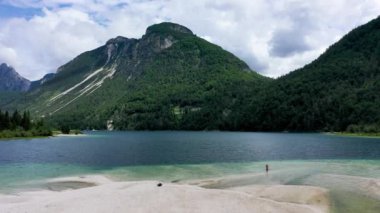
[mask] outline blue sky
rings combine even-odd
[[[42,15],[42,10],[39,8],[23,8],[10,5],[6,4],[0,4],[0,17],[1,19],[5,19],[19,17],[29,19],[33,17],[38,15]]]
[[[275,77],[283,75],[310,62],[315,59],[331,45],[352,29],[377,17],[380,13],[380,1],[376,0],[319,0],[315,1],[293,0],[280,1],[276,0],[196,0],[192,1],[178,0],[115,0],[111,1],[89,0],[0,0],[0,61],[10,64],[22,75],[32,80],[40,79],[46,73],[55,72],[58,67],[66,63],[82,52],[93,49],[103,44],[109,39],[120,35],[131,38],[140,38],[144,33],[146,28],[152,24],[167,21],[175,22],[186,26],[199,36],[221,46],[247,62],[251,68],[266,76]]]

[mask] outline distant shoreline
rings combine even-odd
[[[380,138],[380,133],[356,133],[340,132],[327,132],[326,134],[334,135],[339,136],[355,137],[370,138]]]
[[[81,131],[77,130],[73,130],[68,134],[64,134],[60,131],[52,131],[52,135],[38,135],[32,136],[34,135],[28,136],[29,135],[23,136],[13,136],[16,135],[23,134],[25,133],[16,132],[12,131],[12,133],[11,137],[1,137],[1,134],[0,137],[0,141],[14,140],[23,139],[47,138],[50,137],[70,137],[81,136],[85,136],[88,134],[85,134]],[[359,133],[339,132],[318,132],[321,134],[331,135],[338,136],[356,137],[369,138],[380,138],[380,133]],[[269,132],[272,133],[293,133],[291,132]],[[319,133],[317,132],[296,132],[299,133]],[[249,132],[252,133],[267,133],[265,132]],[[183,131],[181,130],[167,130],[170,131]],[[209,132],[215,132],[213,131],[206,131]],[[137,131],[141,131],[139,130],[134,130]],[[199,132],[203,132],[205,131],[201,131]],[[223,132],[225,131],[220,131]]]
[[[53,133],[53,136],[75,136],[84,135],[82,131],[78,130],[70,130],[70,132],[68,133],[63,133],[63,132],[59,130],[55,130],[51,133]]]
[[[86,136],[86,134],[81,133],[83,134],[65,134],[59,133],[61,134],[56,134],[52,136],[55,137],[71,137],[82,136]]]
[[[15,140],[28,139],[32,139],[45,138],[54,137],[53,135],[51,136],[38,136],[22,137],[0,137],[0,142],[4,141]]]
[[[83,134],[83,132],[75,130],[76,131],[73,131],[68,134],[64,134],[60,131],[53,131],[52,130],[51,135],[34,135],[29,131],[7,131],[5,135],[4,133],[5,132],[0,132],[0,142],[1,141],[15,140],[24,139],[29,139],[42,138],[46,138],[60,136],[85,136],[85,134]],[[5,136],[1,135],[1,133],[3,133],[4,135]]]
[[[35,132],[29,131],[14,131],[6,130],[0,132],[0,141],[12,140],[23,139],[28,139],[41,138],[45,138],[53,136],[53,133],[48,134],[46,133],[39,134]]]

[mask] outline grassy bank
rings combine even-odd
[[[376,138],[380,138],[380,132],[376,133],[368,133],[360,132],[356,133],[344,132],[333,132],[329,134],[332,134],[342,136],[359,137],[367,137]]]
[[[27,138],[42,137],[46,137],[51,136],[53,135],[52,131],[43,129],[33,129],[31,130],[26,131],[24,130],[6,130],[0,131],[0,139],[4,139],[21,138]]]

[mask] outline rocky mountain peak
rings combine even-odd
[[[177,33],[188,34],[193,35],[193,32],[189,29],[181,25],[169,22],[162,22],[164,23],[155,24],[148,27],[146,31],[146,35],[155,34],[173,34]]]
[[[1,63],[0,66],[0,72],[2,73],[6,72],[10,72],[11,70],[15,70],[13,68],[6,63]]]
[[[129,41],[127,40],[131,40],[127,38],[122,36],[118,36],[115,38],[109,39],[106,43],[106,45],[112,44],[123,43]]]
[[[7,63],[2,63],[0,66],[0,91],[23,91],[21,92],[27,91],[30,87],[31,82],[28,80],[19,75],[14,69],[14,68],[6,64]]]

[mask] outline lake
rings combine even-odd
[[[152,132],[146,131],[104,132],[88,132],[81,136],[63,136],[47,138],[25,139],[0,141],[0,191],[7,192],[22,188],[30,188],[37,187],[43,180],[56,177],[86,174],[104,174],[119,180],[143,180],[152,179],[166,181],[178,181],[190,179],[198,179],[240,174],[265,174],[265,164],[269,164],[271,177],[257,176],[248,180],[247,184],[275,184],[310,185],[320,186],[330,189],[334,208],[340,211],[353,212],[364,208],[369,212],[376,212],[380,207],[379,200],[368,194],[364,188],[352,187],[352,184],[360,185],[360,181],[380,178],[380,138],[346,137],[326,134],[219,132],[156,131]],[[346,181],[336,181],[336,177],[342,177],[332,175],[341,175],[350,179]]]

